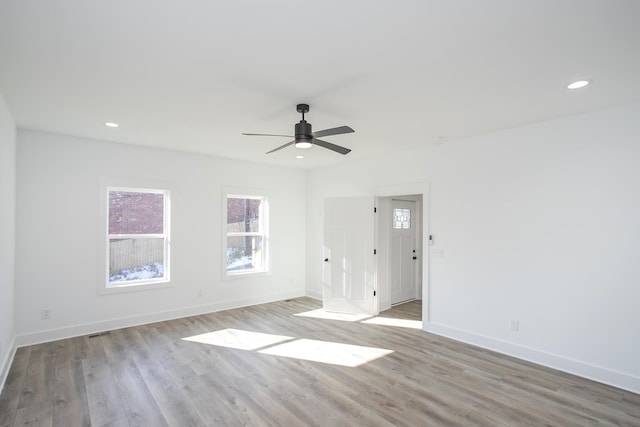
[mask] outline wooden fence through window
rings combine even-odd
[[[126,239],[114,239],[110,241],[109,271],[114,272],[135,267],[164,262],[164,238],[128,238]]]

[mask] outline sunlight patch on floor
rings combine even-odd
[[[294,341],[281,344],[259,351],[260,353],[330,364],[351,367],[356,367],[392,353],[393,350],[322,341],[306,339],[299,339]]]
[[[331,312],[326,311],[323,309],[318,309],[310,311],[296,314],[294,315],[297,316],[307,317],[320,319],[333,320],[345,321],[350,322],[357,322],[372,316],[365,314],[354,314]]]
[[[286,336],[233,329],[226,329],[183,338],[183,340],[204,344],[224,347],[248,351],[255,351],[264,354],[350,367],[356,367],[392,353],[393,350],[309,339],[302,339]]]
[[[254,350],[266,347],[286,341],[294,339],[293,337],[270,334],[234,329],[226,329],[212,332],[189,337],[183,339],[189,341],[231,348],[243,350]]]
[[[417,329],[422,329],[422,321],[405,319],[382,317],[378,316],[370,319],[364,320],[360,323],[379,325]]]
[[[298,316],[328,320],[335,320],[351,322],[358,322],[366,324],[388,326],[416,329],[422,329],[422,321],[396,318],[382,317],[381,316],[373,317],[368,314],[354,314],[331,312],[325,311],[324,308],[296,314],[294,316]]]

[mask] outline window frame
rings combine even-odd
[[[103,295],[116,293],[158,289],[173,286],[170,279],[171,263],[170,251],[171,245],[171,191],[168,186],[155,184],[145,181],[122,182],[120,179],[112,180],[101,178],[100,192],[100,235],[99,294]],[[163,277],[146,279],[115,282],[109,282],[110,250],[110,243],[113,238],[163,238]],[[163,206],[163,233],[139,234],[109,234],[109,194],[113,191],[136,193],[145,193],[160,194],[164,195]]]
[[[271,274],[269,222],[269,195],[263,190],[244,188],[235,188],[227,187],[223,190],[222,211],[222,277],[224,280],[250,276],[251,277]],[[230,237],[262,237],[262,269],[252,269],[233,271],[227,270],[227,251],[229,247],[228,243]],[[230,198],[235,199],[244,199],[261,200],[260,215],[260,231],[256,232],[229,232],[227,223],[228,217],[228,201]]]

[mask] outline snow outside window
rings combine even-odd
[[[268,227],[268,205],[266,196],[249,195],[227,194],[225,198],[225,251],[224,249],[226,277],[251,273],[263,273],[268,271],[268,236],[267,231]]]
[[[107,187],[107,237],[106,288],[118,288],[169,282],[169,194],[168,190],[113,187]]]

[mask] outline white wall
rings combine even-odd
[[[16,130],[14,122],[6,106],[3,98],[0,93],[0,207],[0,258],[0,390],[4,384],[13,352],[15,334],[14,321],[14,279],[15,243],[16,167]]]
[[[324,197],[374,195],[378,187],[417,182],[429,182],[429,232],[434,236],[435,246],[443,250],[443,258],[430,257],[429,310],[425,329],[632,390],[640,393],[640,261],[640,103],[397,153],[345,163],[337,166],[307,172],[307,294],[321,295],[322,203]],[[511,320],[519,320],[520,331],[510,331]]]
[[[159,150],[30,131],[18,130],[17,152],[16,329],[20,345],[140,323],[304,295],[305,239],[305,175],[303,170],[281,168],[224,159]],[[98,191],[100,176],[130,177],[166,181],[171,187],[172,219],[171,288],[112,295],[98,295]],[[222,186],[243,186],[269,190],[272,275],[221,281]],[[51,319],[42,321],[40,312],[45,309],[51,310]],[[199,288],[203,290],[203,296],[197,297]]]
[[[303,171],[28,131],[18,133],[15,298],[15,332],[18,345],[144,322],[300,295],[305,293],[321,297],[322,257],[322,209],[324,197],[374,195],[379,188],[412,183],[429,182],[429,230],[445,257],[430,259],[427,330],[466,341],[640,392],[640,285],[640,220],[640,122],[640,103],[368,159],[355,159],[334,167]],[[173,240],[172,289],[101,296],[97,293],[98,215],[98,178],[105,175],[151,178],[173,183]],[[220,279],[221,187],[227,185],[267,188],[271,190],[273,275],[227,282]],[[6,109],[0,108],[0,149],[3,207],[0,218],[1,252],[11,257],[12,218],[10,202],[16,193],[11,180],[14,126]],[[3,256],[1,262],[9,262],[0,275],[2,354],[13,335],[12,297],[11,263]],[[40,320],[42,308],[52,310],[51,320]],[[511,319],[520,321],[520,332],[509,331]]]

